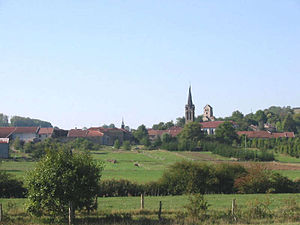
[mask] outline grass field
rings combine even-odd
[[[292,198],[299,202],[300,202],[300,194],[225,194],[209,194],[204,196],[209,204],[209,209],[214,210],[223,210],[230,209],[232,203],[232,199],[236,199],[237,206],[242,208],[247,207],[250,201],[255,200],[265,201],[267,199],[271,201],[270,208],[271,210],[280,208],[286,199]],[[105,197],[101,198],[98,198],[98,210],[103,211],[110,212],[119,210],[124,211],[136,210],[140,209],[140,197]],[[159,201],[162,201],[163,209],[166,210],[183,210],[185,205],[188,203],[188,196],[183,195],[181,196],[160,196],[156,197],[148,196],[145,197],[145,209],[150,210],[157,210],[159,205]],[[0,203],[3,203],[3,211],[11,210],[15,210],[19,212],[24,212],[26,207],[26,199],[0,199]]]
[[[105,161],[105,167],[102,173],[102,179],[126,179],[140,183],[145,183],[145,182],[158,180],[162,175],[165,169],[172,164],[178,161],[189,160],[207,162],[214,162],[218,163],[223,162],[231,162],[232,159],[213,154],[210,152],[173,152],[161,150],[154,150],[152,151],[146,150],[128,151],[114,150],[110,147],[105,147],[104,150],[91,152],[94,159]],[[22,158],[12,159],[4,161],[0,164],[0,168],[7,171],[12,174],[13,174],[18,178],[24,180],[24,176],[26,172],[34,167],[35,162],[28,160],[22,154]],[[300,178],[300,164],[296,158],[280,155],[276,155],[277,158],[285,162],[273,168],[271,168],[292,179]],[[115,159],[117,163],[108,162]],[[134,165],[138,163],[138,167]],[[294,168],[290,169],[289,166]]]

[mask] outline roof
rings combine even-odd
[[[39,127],[15,127],[15,131],[14,129],[13,133],[37,133],[39,129]]]
[[[249,138],[285,138],[283,137],[293,138],[295,137],[294,132],[290,132],[274,133],[267,131],[238,131],[237,133],[239,136],[244,135],[245,135]]]
[[[160,130],[148,129],[148,135],[151,136],[160,136],[165,133],[169,133],[172,136],[176,136],[181,132],[182,128],[180,127],[175,126],[173,127],[172,127],[166,130]]]
[[[104,135],[102,132],[95,130],[88,130],[87,136],[90,137],[100,137]]]
[[[0,127],[0,138],[6,138],[10,136],[16,128],[14,127]]]
[[[104,135],[103,133],[98,130],[88,130],[76,129],[73,129],[69,130],[67,137],[79,137],[77,138],[82,137],[100,137]]]
[[[42,134],[52,134],[54,129],[55,128],[40,128],[38,133],[41,135]]]
[[[4,144],[2,143],[8,144],[9,142],[9,138],[0,138],[0,144]]]
[[[70,130],[69,131],[67,137],[86,137],[88,132],[88,130],[76,129],[72,129]]]
[[[226,121],[208,121],[206,122],[200,122],[200,123],[203,129],[204,128],[216,128],[220,125]]]

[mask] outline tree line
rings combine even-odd
[[[299,135],[300,131],[300,114],[295,114],[293,109],[289,106],[285,107],[272,106],[263,110],[259,110],[254,113],[250,113],[245,115],[238,110],[234,111],[230,116],[222,118],[220,117],[215,119],[221,121],[223,120],[228,121],[234,121],[238,125],[237,128],[239,130],[250,130],[250,125],[256,126],[260,130],[265,130],[264,124],[268,124],[275,128],[276,132],[284,132],[289,131],[294,132]],[[152,126],[152,129],[161,130],[165,130],[173,126],[184,127],[185,123],[185,117],[178,117],[175,123],[171,121],[165,123],[161,122]],[[195,118],[195,122],[202,122],[202,115],[200,115]]]
[[[9,119],[10,118],[6,115],[2,113],[0,113],[0,127],[47,127],[52,127],[52,124],[49,122],[37,119],[33,119],[28,117],[14,116]]]

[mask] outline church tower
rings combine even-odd
[[[186,124],[190,122],[194,122],[195,118],[195,107],[192,101],[191,86],[189,88],[188,101],[185,107],[185,122]]]
[[[121,129],[125,129],[125,125],[123,117],[122,120]]]

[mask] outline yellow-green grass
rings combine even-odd
[[[236,202],[239,208],[244,208],[248,206],[251,201],[255,200],[264,201],[268,200],[272,203],[269,206],[271,210],[280,208],[284,203],[287,199],[293,199],[297,201],[295,202],[300,202],[300,194],[225,194],[207,194],[204,198],[208,201],[209,209],[214,210],[223,210],[230,209],[233,199],[236,199]],[[114,211],[127,211],[136,210],[140,209],[140,197],[98,197],[98,210],[101,211],[111,212]],[[180,196],[161,196],[155,197],[145,196],[145,209],[150,210],[157,210],[159,205],[159,201],[162,201],[162,206],[163,210],[183,210],[185,205],[188,204],[188,195],[184,195]],[[4,211],[9,209],[9,203],[16,206],[11,209],[16,210],[20,212],[25,211],[27,199],[0,199],[0,203],[2,203]]]
[[[300,179],[300,170],[274,170],[274,171],[279,173],[293,180]]]
[[[287,155],[281,154],[275,154],[275,157],[276,161],[288,163],[300,163],[300,158],[292,157]]]

